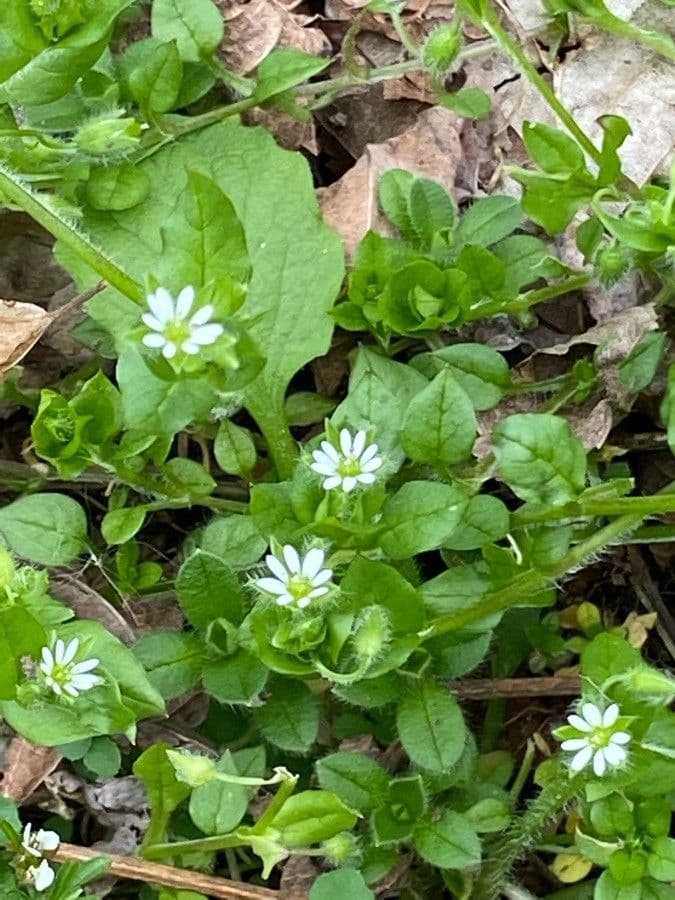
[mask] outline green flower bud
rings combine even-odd
[[[195,754],[183,753],[172,750],[166,750],[167,756],[174,769],[177,779],[193,787],[199,786],[208,783],[216,777],[217,771],[215,762],[208,758]]]
[[[441,75],[448,71],[460,52],[463,41],[461,29],[457,22],[440,27],[430,34],[423,47],[423,65],[434,74]]]
[[[648,667],[641,667],[629,671],[623,674],[621,681],[629,691],[643,699],[659,704],[668,705],[675,697],[675,678],[664,672]]]
[[[94,117],[80,127],[75,136],[74,141],[78,149],[91,156],[99,158],[106,157],[113,159],[126,155],[136,149],[140,141],[141,124],[131,117],[121,117],[121,111],[114,110],[109,113]]]
[[[321,851],[327,860],[334,865],[342,865],[346,863],[358,863],[360,855],[359,846],[357,838],[349,832],[342,832],[321,843]]]
[[[355,623],[353,633],[353,644],[355,652],[360,659],[369,663],[374,661],[383,653],[390,639],[391,631],[389,616],[383,608],[378,606],[372,606],[364,608]]]
[[[617,244],[607,244],[599,248],[594,260],[600,281],[605,286],[611,286],[621,279],[629,269],[632,261],[632,253],[630,249]]]

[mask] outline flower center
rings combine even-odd
[[[596,749],[600,749],[606,747],[610,742],[612,731],[608,729],[596,729],[589,737],[589,743]]]
[[[189,324],[185,322],[177,320],[173,320],[165,326],[164,337],[168,340],[179,346],[189,339],[191,335],[191,330]]]
[[[342,477],[353,477],[358,476],[361,472],[361,468],[359,460],[353,457],[341,457],[341,458],[336,468],[337,473]]]
[[[55,664],[49,676],[58,684],[63,686],[71,681],[71,665],[67,665]]]
[[[301,575],[293,575],[289,581],[288,586],[288,590],[291,595],[296,601],[307,597],[313,589],[313,585],[310,579]]]

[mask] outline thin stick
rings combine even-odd
[[[446,682],[446,686],[461,699],[485,700],[500,698],[520,698],[542,696],[577,696],[580,691],[580,678],[576,676],[552,676],[550,677],[520,678],[488,679],[481,679]]]
[[[61,843],[53,859],[58,862],[72,861],[83,862],[102,857],[108,858],[111,862],[108,874],[141,882],[145,884],[154,884],[199,892],[209,897],[231,900],[306,900],[306,895],[301,893],[289,893],[252,885],[234,882],[200,872],[182,869],[152,862],[135,857],[104,854],[88,848]]]

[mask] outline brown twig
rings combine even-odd
[[[488,679],[479,679],[447,682],[447,687],[461,699],[470,700],[485,700],[501,698],[505,699],[514,698],[546,696],[577,696],[580,691],[580,678],[576,676],[553,676],[549,677]]]
[[[74,861],[83,862],[102,857],[108,858],[111,862],[107,874],[148,884],[153,884],[200,892],[209,897],[230,900],[305,900],[306,895],[272,890],[267,888],[231,881],[195,871],[187,870],[144,860],[140,858],[99,853],[93,849],[62,843],[53,858],[58,862]]]
[[[91,287],[82,292],[50,313],[53,321],[54,321],[74,308],[83,304],[94,297],[108,286],[106,280],[101,280]]]

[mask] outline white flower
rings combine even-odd
[[[88,690],[101,683],[102,679],[91,673],[99,665],[99,659],[93,658],[75,663],[74,660],[79,648],[79,640],[75,638],[66,645],[60,638],[56,641],[53,652],[49,647],[43,647],[41,652],[42,660],[40,668],[45,678],[46,683],[56,695],[60,696],[64,692],[72,697],[77,697],[80,692]]]
[[[23,831],[22,846],[30,855],[40,858],[44,852],[51,852],[58,848],[60,841],[59,835],[53,831],[47,831],[40,829],[36,833],[32,833],[32,827],[31,823],[27,823]]]
[[[34,887],[36,891],[42,892],[48,889],[54,881],[55,877],[54,871],[46,859],[42,859],[38,866],[29,866],[25,873],[25,882]]]
[[[161,348],[163,356],[168,359],[174,357],[179,350],[187,354],[197,354],[201,346],[213,344],[223,333],[224,329],[221,324],[209,322],[214,312],[212,305],[203,306],[188,319],[196,296],[193,286],[186,286],[180,292],[175,301],[169,291],[161,287],[147,297],[150,313],[142,314],[142,320],[153,332],[143,337],[143,342],[146,346],[157,349]]]
[[[375,472],[382,466],[382,460],[378,453],[378,444],[371,444],[366,447],[366,431],[360,430],[352,437],[348,429],[341,429],[339,437],[339,449],[326,440],[321,443],[321,449],[313,451],[314,462],[309,466],[312,470],[326,477],[323,483],[324,490],[331,490],[340,486],[345,493],[352,491],[359,484],[372,484],[375,480]]]
[[[619,716],[619,708],[617,704],[612,704],[603,711],[594,703],[584,703],[581,708],[581,715],[573,714],[568,717],[568,723],[582,735],[577,738],[566,739],[561,745],[563,751],[576,751],[570,763],[570,768],[575,772],[579,772],[592,762],[594,773],[599,777],[605,774],[607,768],[620,766],[627,758],[628,754],[624,746],[630,742],[631,736],[628,732],[613,730]]]
[[[274,578],[266,577],[257,579],[255,583],[260,590],[275,595],[277,605],[284,606],[295,603],[301,609],[307,607],[312,600],[328,593],[333,570],[323,568],[325,557],[324,552],[317,548],[310,549],[302,559],[292,545],[284,545],[283,550],[283,560],[271,554],[266,556],[265,561]]]

